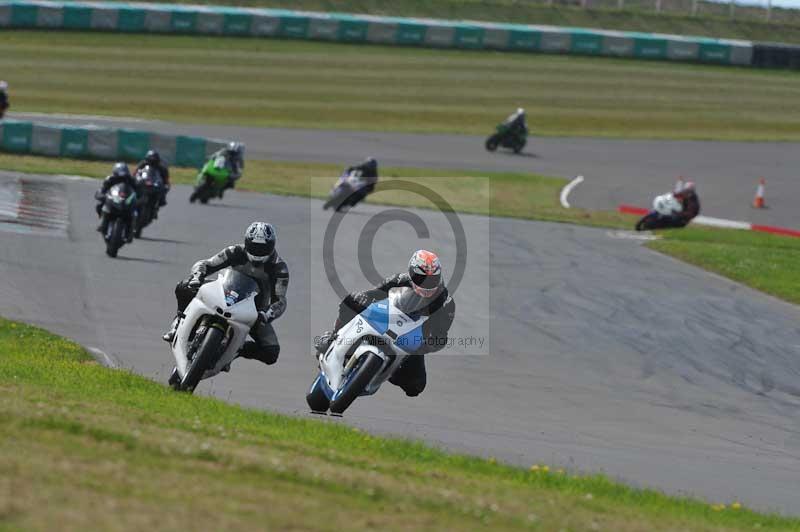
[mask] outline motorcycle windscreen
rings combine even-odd
[[[109,191],[109,194],[112,201],[117,204],[131,204],[135,198],[135,194],[125,183],[119,183],[112,186]]]
[[[259,287],[256,281],[250,277],[235,270],[227,269],[221,277],[226,305],[230,307],[255,295],[259,292]]]
[[[425,298],[420,296],[412,289],[407,286],[402,288],[393,290],[391,296],[392,302],[394,306],[407,315],[411,316],[423,310],[432,302],[432,298]]]

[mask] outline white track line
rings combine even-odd
[[[565,208],[570,208],[570,205],[568,201],[568,197],[569,195],[575,187],[584,181],[584,176],[577,176],[565,186],[562,190],[560,194],[560,201],[561,205]]]
[[[111,357],[103,351],[95,347],[87,347],[86,349],[93,354],[98,361],[105,366],[111,368],[118,368],[119,364]]]
[[[704,216],[700,215],[693,219],[693,223],[709,226],[734,229],[750,230],[752,224],[745,222],[723,219]]]

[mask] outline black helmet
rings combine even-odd
[[[241,143],[233,141],[230,141],[227,147],[227,150],[232,153],[241,154],[243,151],[243,147]]]
[[[119,177],[129,177],[130,173],[129,169],[126,163],[122,162],[117,162],[114,166],[112,171],[112,175]]]
[[[377,170],[378,164],[375,158],[371,157],[367,157],[363,163],[365,167],[374,173],[377,173]]]
[[[253,222],[248,227],[245,233],[244,246],[248,257],[251,262],[258,263],[265,262],[273,256],[276,242],[276,233],[274,228],[271,224],[263,222]]]
[[[150,164],[155,165],[159,164],[161,160],[160,155],[157,150],[151,149],[146,153],[145,157],[145,161]]]

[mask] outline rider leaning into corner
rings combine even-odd
[[[695,184],[691,181],[687,181],[681,189],[673,193],[675,199],[681,203],[682,209],[681,211],[668,216],[664,216],[659,221],[659,226],[667,228],[681,228],[685,226],[700,213],[700,202],[696,190]]]
[[[105,178],[100,189],[94,194],[97,200],[96,209],[97,215],[102,219],[96,230],[105,234],[109,222],[107,214],[102,212],[102,208],[105,202],[105,197],[110,188],[117,184],[124,183],[128,185],[132,190],[136,190],[136,183],[128,168],[127,164],[123,162],[117,162],[113,167],[111,174]],[[132,241],[133,235],[133,231],[128,231],[128,244]],[[138,214],[134,211],[134,217]]]
[[[378,181],[378,164],[375,158],[369,157],[360,164],[348,167],[345,172],[349,175],[355,175],[364,179],[365,185],[352,194],[349,203],[354,206],[365,198],[369,194],[373,192]]]
[[[287,305],[286,295],[289,281],[289,275],[287,265],[278,255],[275,249],[276,233],[272,224],[261,222],[253,222],[246,230],[243,244],[226,247],[214,256],[196,263],[192,268],[190,277],[178,283],[175,290],[178,307],[178,314],[172,324],[170,331],[163,335],[163,339],[171,343],[176,333],[180,316],[195,296],[205,280],[206,276],[227,268],[231,268],[254,279],[259,285],[259,294],[255,301],[260,317],[250,331],[250,335],[255,341],[246,342],[237,356],[258,360],[268,365],[274,364],[278,358],[280,347],[275,331],[271,323],[283,314]]]
[[[508,127],[511,132],[516,132],[527,133],[528,130],[526,122],[526,116],[524,108],[519,108],[506,119],[503,123],[504,126]]]
[[[343,299],[339,306],[339,314],[332,331],[326,332],[316,340],[315,345],[318,354],[325,353],[341,327],[350,321],[374,302],[386,298],[390,289],[398,287],[410,287],[423,300],[419,306],[421,315],[428,315],[429,319],[423,325],[424,345],[418,353],[408,358],[389,380],[393,384],[399,386],[408,396],[413,397],[421,394],[426,385],[426,371],[424,354],[438,351],[448,344],[448,332],[455,316],[455,304],[443,282],[441,265],[436,254],[425,250],[418,250],[412,255],[407,272],[403,272],[387,278],[373,289],[350,294]]]
[[[167,204],[166,200],[166,196],[170,189],[169,172],[167,165],[162,160],[158,151],[151,148],[146,154],[144,159],[137,164],[136,171],[138,171],[149,165],[158,171],[164,183],[164,188],[159,199],[159,206],[164,206]]]
[[[226,146],[211,155],[211,159],[215,159],[215,165],[222,165],[229,173],[228,181],[225,186],[220,192],[219,196],[221,199],[225,189],[233,189],[237,180],[241,178],[244,168],[244,145],[238,142],[232,142]]]

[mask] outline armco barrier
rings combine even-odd
[[[141,159],[148,149],[157,149],[166,162],[179,166],[200,167],[205,161],[207,156],[225,145],[225,141],[195,137],[165,135],[150,132],[89,126],[81,127],[66,125],[43,124],[3,119],[0,123],[0,151],[27,154],[84,159],[121,160],[131,161]]]
[[[266,9],[141,3],[42,1],[32,0],[0,0],[0,27],[29,28],[51,28],[104,31],[197,34],[289,38],[349,42],[362,42],[416,46],[474,49],[489,49],[570,54],[582,54],[740,65],[750,65],[753,55],[753,43],[745,41],[560,27],[421,19]]]

